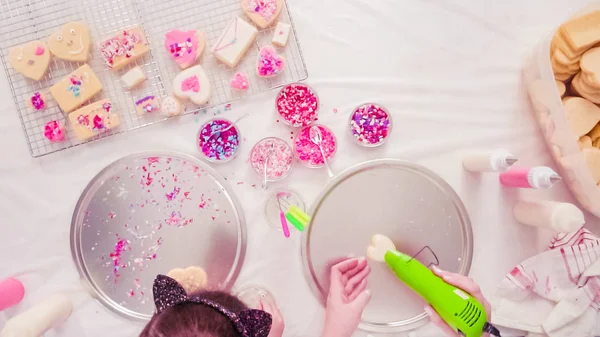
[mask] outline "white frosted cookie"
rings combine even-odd
[[[239,17],[232,18],[232,20],[219,38],[216,43],[211,49],[216,58],[230,67],[235,67],[240,61],[254,41],[258,33],[257,29]]]
[[[152,114],[160,111],[160,100],[156,97],[152,95],[143,97],[135,102],[136,110],[138,116],[143,116],[147,114]]]
[[[577,137],[582,137],[592,130],[600,120],[600,108],[593,103],[581,97],[566,97],[563,101],[570,129]]]
[[[204,50],[205,44],[204,34],[201,32],[193,30],[188,31],[172,30],[167,32],[165,36],[164,47],[171,58],[183,69],[187,68],[194,64],[200,56]]]
[[[387,251],[395,251],[396,249],[395,245],[392,240],[388,236],[377,234],[372,236],[371,243],[367,249],[367,254],[368,258],[374,261],[379,262],[385,262],[385,255]]]
[[[84,62],[88,60],[91,40],[89,29],[86,23],[82,22],[71,22],[62,26],[60,30],[55,32],[50,35],[48,43],[50,50],[55,57],[69,61]]]
[[[175,280],[184,288],[188,295],[191,295],[205,288],[208,282],[208,277],[205,271],[200,267],[192,266],[185,269],[177,268],[173,269],[168,272],[167,276]]]
[[[121,76],[121,80],[128,89],[131,89],[139,85],[144,82],[147,78],[145,73],[141,67],[137,66],[136,66]]]
[[[102,90],[102,85],[97,77],[89,65],[85,64],[80,67],[51,87],[50,92],[60,107],[64,112],[68,113],[78,108],[95,95]]]
[[[291,25],[287,24],[288,23],[279,22],[276,27],[273,33],[272,44],[282,47],[286,46],[290,35],[291,29]]]
[[[150,49],[147,43],[144,30],[138,26],[134,26],[134,27],[121,31],[117,34],[103,41],[99,45],[99,49],[107,65],[114,70],[118,70],[142,57],[151,50]]]
[[[275,22],[276,22],[283,8],[283,0],[241,0],[241,6],[243,10],[253,23],[261,29],[264,29],[271,26]]]
[[[113,106],[110,100],[105,99],[100,101],[95,102],[84,107],[69,114],[69,119],[75,133],[78,138],[83,141],[87,140],[95,136],[106,132],[119,126],[120,122],[119,115],[114,112]]]
[[[13,68],[24,76],[33,80],[39,81],[45,74],[48,68],[51,58],[47,45],[41,41],[32,41],[9,49],[9,62]]]
[[[182,106],[180,102],[175,97],[171,96],[167,96],[162,100],[161,107],[161,113],[166,116],[169,117],[177,116],[181,114],[182,112]]]
[[[196,65],[181,72],[173,79],[173,94],[179,98],[185,100],[190,100],[197,105],[201,105],[205,103],[210,99],[211,93],[211,87],[210,82],[202,66]]]

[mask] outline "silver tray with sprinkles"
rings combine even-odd
[[[246,225],[242,211],[235,196],[218,173],[196,158],[183,154],[168,152],[155,152],[130,155],[111,164],[97,175],[84,190],[77,204],[73,215],[71,229],[71,243],[72,255],[81,277],[88,283],[94,296],[106,307],[128,318],[144,320],[150,318],[154,311],[152,292],[152,283],[157,274],[166,274],[173,268],[202,267],[208,275],[207,289],[230,289],[236,280],[244,259],[246,248]]]
[[[473,250],[472,230],[468,215],[459,197],[447,183],[433,172],[421,166],[394,159],[379,159],[360,164],[343,172],[325,189],[311,209],[312,219],[308,230],[303,233],[302,253],[306,278],[314,293],[323,305],[328,295],[330,266],[350,255],[364,256],[374,234],[380,234],[390,237],[396,245],[397,249],[407,254],[414,255],[425,246],[429,246],[439,260],[441,268],[454,272],[466,274],[470,268]],[[360,328],[368,331],[389,333],[417,328],[427,322],[422,299],[397,279],[385,264],[369,261],[372,270],[368,280],[368,287],[372,293],[371,299],[363,314]],[[436,261],[432,253],[426,250],[416,257],[426,265]]]

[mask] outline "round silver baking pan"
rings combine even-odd
[[[398,245],[397,249],[408,254],[415,254],[425,246],[429,246],[439,258],[441,268],[466,275],[470,268],[473,250],[472,230],[467,212],[459,197],[447,183],[433,172],[421,166],[394,159],[381,159],[360,164],[343,172],[327,186],[311,209],[312,220],[308,229],[303,234],[302,253],[305,275],[313,292],[324,306],[329,286],[329,270],[331,265],[349,255],[366,256],[366,250],[373,234],[382,234],[388,236]],[[398,332],[416,328],[427,323],[423,300],[397,279],[385,264],[369,261],[372,271],[368,279],[368,287],[372,293],[372,298],[362,317],[360,329],[375,332]],[[426,252],[416,258],[428,265],[436,259]]]
[[[94,177],[84,190],[74,210],[71,228],[71,248],[73,258],[81,277],[88,285],[93,296],[103,305],[124,317],[142,320],[149,319],[154,311],[152,284],[157,274],[167,274],[171,269],[198,266],[208,272],[208,289],[230,289],[238,277],[246,252],[246,226],[241,206],[222,177],[199,159],[180,153],[163,151],[134,154],[115,161]]]

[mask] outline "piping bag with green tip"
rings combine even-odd
[[[397,251],[392,241],[383,235],[374,235],[373,240],[373,245],[368,248],[368,256],[375,261],[384,261],[400,280],[426,300],[450,327],[466,337],[480,337],[485,333],[489,333],[495,336],[500,336],[499,331],[492,325],[487,322],[487,314],[483,305],[476,299],[462,290],[447,283],[441,278],[436,275],[426,266],[413,257]]]

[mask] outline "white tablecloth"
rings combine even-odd
[[[340,147],[332,168],[338,171],[368,159],[387,157],[406,159],[426,166],[445,178],[462,198],[472,218],[475,244],[472,275],[488,297],[511,267],[542,249],[552,234],[516,224],[512,217],[511,208],[519,194],[570,201],[571,197],[563,185],[548,191],[522,191],[501,189],[494,174],[478,178],[465,174],[461,167],[461,152],[476,148],[509,148],[520,156],[522,164],[553,165],[533,120],[520,77],[520,70],[526,55],[549,30],[586,1],[510,0],[289,0],[310,75],[308,81],[319,93],[322,103],[320,120],[339,135]],[[70,292],[76,300],[76,311],[60,329],[50,332],[47,336],[135,336],[143,325],[130,322],[109,312],[82,291],[69,249],[69,229],[73,208],[82,190],[94,175],[112,161],[131,153],[145,150],[168,149],[195,154],[194,140],[199,124],[190,116],[37,159],[30,158],[5,75],[0,82],[0,193],[1,197],[0,278],[17,274],[24,282],[28,293],[21,305],[0,314],[0,321],[26,309],[54,292]],[[275,122],[272,106],[275,93],[271,92],[235,103],[225,116],[234,119],[249,111],[256,113],[239,124],[247,140],[239,159],[216,169],[232,182],[242,181],[246,184],[232,186],[242,202],[248,223],[248,253],[238,284],[264,284],[276,295],[287,323],[286,336],[317,336],[323,315],[303,278],[299,235],[286,242],[280,232],[269,229],[261,212],[267,193],[249,186],[258,181],[245,162],[252,143],[267,135],[289,137],[290,130]],[[392,111],[396,125],[389,143],[378,149],[364,150],[351,143],[343,126],[351,108],[364,101],[380,102]],[[326,171],[303,168],[298,165],[289,179],[277,185],[295,188],[310,204],[327,181]],[[592,230],[598,222],[588,216]]]

